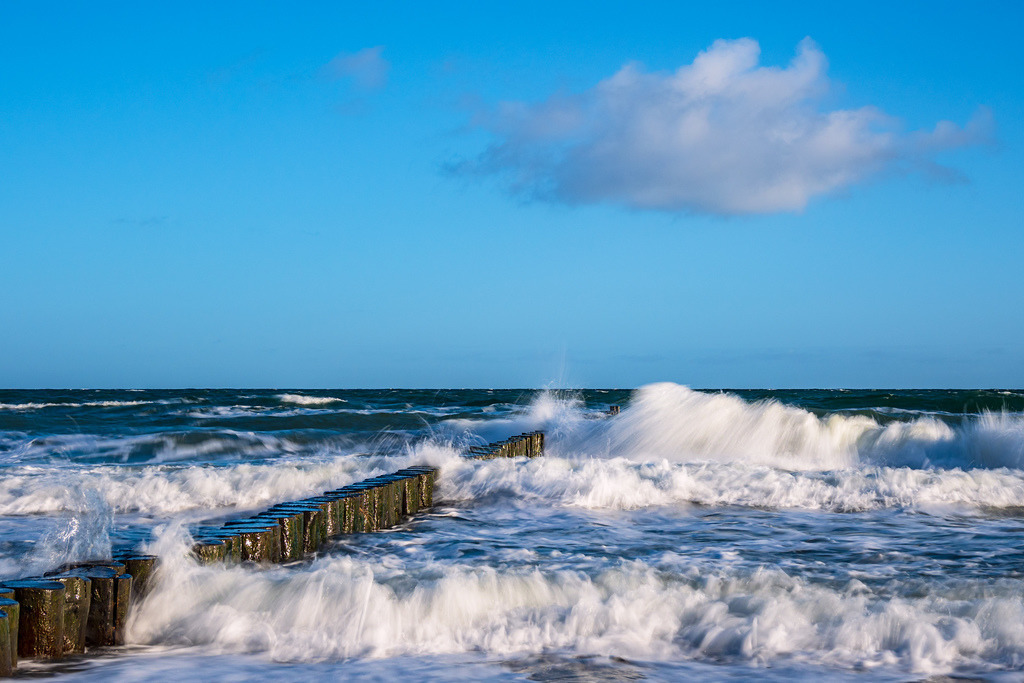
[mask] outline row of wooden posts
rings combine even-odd
[[[474,446],[467,449],[464,456],[475,459],[489,459],[501,457],[528,457],[533,458],[544,454],[544,433],[540,431],[535,431],[516,436],[506,440],[481,446]]]
[[[70,565],[37,578],[0,583],[0,677],[12,676],[20,658],[54,659],[84,653],[88,648],[123,644],[130,606],[147,594],[158,558],[125,549],[115,552],[113,560]],[[417,466],[369,479],[305,499],[282,503],[247,518],[231,520],[219,526],[203,526],[194,530],[192,553],[201,563],[224,561],[259,563],[280,563],[301,560],[306,554],[316,552],[327,540],[340,535],[375,531],[395,526],[403,518],[432,506],[437,467]],[[467,458],[534,457],[544,454],[544,434],[532,431],[500,442],[469,448],[464,454]]]

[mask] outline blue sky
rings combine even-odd
[[[491,10],[475,3],[278,6],[258,3],[58,4],[0,2],[0,387],[290,386],[295,387],[635,386],[664,379],[701,387],[1024,387],[1024,215],[1018,183],[1024,175],[1024,84],[1017,44],[1024,11],[1019,3],[814,3],[647,4],[529,3]]]

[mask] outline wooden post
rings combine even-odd
[[[114,620],[115,636],[115,645],[124,645],[126,641],[127,623],[130,605],[131,605],[134,579],[130,574],[125,573],[115,577],[114,582],[116,591]]]
[[[94,567],[86,570],[86,575],[91,581],[90,607],[87,622],[86,645],[90,647],[101,646],[110,646],[116,644],[117,636],[116,630],[119,592],[117,582],[119,575],[114,568],[106,567]]]
[[[280,526],[273,521],[241,520],[237,522],[229,522],[224,525],[225,529],[237,534],[242,541],[241,560],[259,563],[275,563],[280,562],[281,554],[281,535]]]
[[[15,664],[12,660],[11,653],[11,641],[10,624],[11,620],[8,613],[0,605],[0,678],[7,678],[13,676]]]
[[[406,471],[413,471],[417,472],[420,482],[420,491],[421,495],[420,508],[430,508],[433,504],[433,488],[437,478],[438,468],[431,466],[415,466],[406,469]]]
[[[263,519],[277,523],[281,529],[281,562],[289,562],[303,559],[303,514],[297,511],[277,510],[272,509],[256,515],[255,519]]]
[[[342,516],[341,533],[346,534],[356,533],[363,530],[357,527],[357,522],[359,506],[359,501],[361,493],[345,489],[338,489],[325,492],[324,496],[336,498],[342,507]]]
[[[19,620],[18,616],[22,610],[14,598],[14,589],[0,586],[0,610],[7,612],[10,628],[10,659],[12,667],[17,668],[17,624]]]
[[[219,561],[224,561],[228,558],[227,551],[227,545],[223,539],[211,537],[201,538],[196,540],[191,549],[192,555],[202,564],[208,564]]]
[[[7,657],[11,663],[12,669],[17,667],[17,651],[20,605],[14,598],[14,591],[2,588],[0,588],[0,596],[8,595],[11,597],[0,597],[0,611],[7,614],[9,636],[6,643]],[[0,645],[0,649],[3,649],[3,645]],[[0,657],[4,656],[0,651]]]
[[[343,518],[344,506],[339,498],[330,496],[317,496],[305,499],[299,502],[308,503],[313,503],[319,506],[324,513],[326,524],[326,536],[329,538],[340,535],[343,524]]]
[[[158,558],[152,555],[132,554],[121,558],[126,567],[126,573],[130,574],[133,578],[132,590],[133,600],[138,600],[144,597],[150,591],[153,573],[156,567]]]
[[[374,484],[366,482],[360,482],[345,487],[343,490],[355,492],[360,494],[358,506],[358,516],[355,526],[358,531],[367,532],[375,531],[381,528],[379,514],[380,491]]]
[[[324,512],[319,505],[312,503],[291,502],[274,506],[270,511],[277,512],[282,511],[294,513],[301,513],[303,517],[303,542],[302,547],[303,553],[310,553],[317,552],[322,544],[326,541],[326,521]]]
[[[20,609],[18,635],[18,656],[23,658],[58,659],[63,656],[64,594],[64,585],[58,582],[45,580],[23,580],[4,583],[6,587],[13,589]]]
[[[63,631],[63,653],[68,654],[79,654],[84,652],[86,636],[91,600],[91,580],[82,573],[75,572],[52,577],[53,581],[60,582],[65,588],[64,622]]]

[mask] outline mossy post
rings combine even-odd
[[[315,553],[326,540],[326,515],[319,505],[314,503],[292,502],[274,506],[270,511],[277,512],[301,513],[303,518],[302,553]]]
[[[5,678],[13,676],[14,668],[15,664],[12,660],[11,653],[11,647],[10,618],[8,613],[0,607],[0,678]]]
[[[366,532],[376,531],[382,528],[381,515],[380,511],[382,498],[382,492],[376,484],[366,481],[352,485],[352,489],[356,490],[362,493],[362,499],[360,511],[363,518],[364,526],[363,530]]]
[[[46,580],[24,580],[5,583],[6,587],[14,589],[15,597],[20,606],[18,637],[18,657],[23,658],[48,659],[58,659],[63,656],[64,594],[64,585],[58,582]]]
[[[416,466],[405,469],[406,472],[415,472],[419,480],[420,500],[419,508],[423,509],[432,507],[433,503],[433,491],[438,472],[438,468],[430,466]]]
[[[389,475],[386,475],[375,478],[382,492],[381,524],[383,528],[390,528],[395,526],[400,522],[401,514],[401,486],[397,480]]]
[[[132,600],[134,577],[126,573],[115,577],[114,581],[115,595],[114,628],[115,632],[114,645],[124,645],[126,641],[128,615]]]
[[[363,529],[358,528],[357,520],[359,516],[359,500],[362,495],[358,492],[345,489],[339,489],[325,492],[324,496],[334,498],[338,500],[341,507],[341,534],[348,534],[356,533]]]
[[[209,561],[223,560],[228,562],[241,563],[241,540],[236,533],[230,530],[218,527],[214,529],[209,529],[198,535],[197,539],[204,543],[211,541],[220,541],[224,543],[225,547],[223,553],[223,557],[217,557]],[[210,551],[216,555],[218,551]]]
[[[392,506],[392,493],[387,482],[381,477],[374,477],[363,482],[359,485],[365,484],[370,486],[376,503],[376,515],[375,530],[387,529],[394,525]]]
[[[150,591],[153,573],[158,560],[157,556],[138,554],[124,556],[123,561],[126,566],[126,573],[133,577],[132,590],[133,600],[138,600],[144,597]]]
[[[16,669],[18,657],[17,647],[18,643],[18,637],[20,606],[16,600],[14,590],[0,586],[0,609],[8,614],[10,634],[10,655],[12,664]]]
[[[13,597],[14,593],[12,589],[9,593],[12,597],[0,597],[0,611],[7,614],[9,637],[6,643],[7,656],[11,663],[12,668],[16,668],[18,659],[17,654],[18,628],[20,607],[18,602]],[[6,589],[0,589],[0,595],[4,595]],[[4,652],[0,652],[1,658]],[[5,649],[0,646],[0,650]]]
[[[238,535],[242,543],[241,558],[242,562],[267,563],[276,563],[280,561],[281,555],[281,534],[280,527],[274,522],[261,522],[253,520],[248,520],[243,523],[225,525],[225,529],[229,529]]]
[[[192,555],[202,564],[210,564],[214,562],[225,561],[227,558],[227,545],[223,539],[210,537],[198,540],[194,543],[191,549]]]
[[[86,645],[90,647],[115,645],[117,638],[117,621],[119,586],[117,580],[120,575],[111,567],[95,567],[88,570],[86,574],[91,581],[91,600],[87,623],[86,640]]]
[[[325,533],[325,539],[340,535],[343,524],[343,505],[339,498],[331,496],[318,496],[305,499],[300,502],[315,504],[323,511],[326,526]]]
[[[419,512],[421,495],[419,478],[415,472],[408,472],[403,470],[398,473],[401,477],[401,483],[403,492],[402,505],[402,511],[404,515],[414,515]]]
[[[379,497],[379,491],[371,484],[361,482],[345,488],[359,494],[358,503],[358,512],[354,528],[359,532],[371,532],[379,529],[378,505]]]
[[[256,516],[256,519],[264,519],[274,522],[280,526],[281,542],[280,562],[286,562],[300,560],[303,555],[303,517],[302,512],[271,509]]]
[[[325,496],[337,497],[342,503],[344,507],[343,516],[342,533],[348,534],[368,531],[368,519],[366,514],[367,506],[367,495],[364,489],[359,489],[351,486],[325,492]]]
[[[63,650],[65,654],[79,654],[84,652],[88,619],[91,601],[91,580],[82,573],[70,573],[63,575],[52,577],[52,580],[63,584],[65,589],[64,623],[63,636]]]

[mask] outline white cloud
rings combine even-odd
[[[324,75],[332,79],[351,79],[356,86],[366,90],[372,90],[381,88],[386,84],[390,67],[389,62],[382,56],[383,45],[370,48],[366,48],[354,53],[342,53],[334,57],[323,69]]]
[[[610,202],[643,209],[731,214],[801,211],[812,197],[836,191],[886,170],[916,168],[931,172],[944,170],[932,161],[936,151],[982,142],[990,136],[991,116],[983,108],[964,128],[943,120],[930,131],[902,132],[899,122],[876,108],[828,109],[823,100],[829,89],[826,56],[809,38],[802,41],[792,62],[784,68],[760,66],[760,46],[753,39],[720,40],[673,73],[650,73],[631,63],[584,93],[555,95],[540,103],[503,103],[474,122],[494,135],[495,142],[475,160],[456,165],[458,172],[500,175],[506,178],[512,191],[536,198],[572,204]]]

